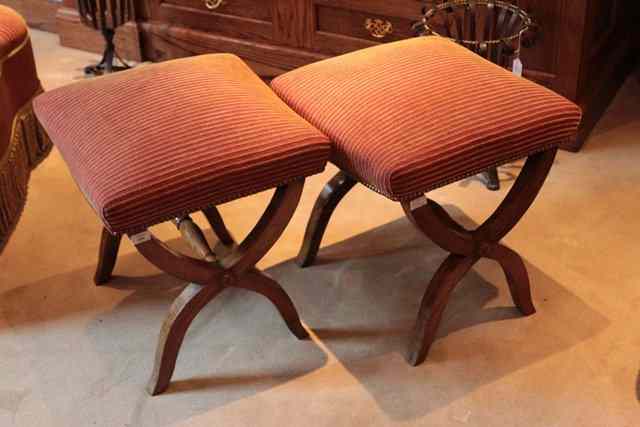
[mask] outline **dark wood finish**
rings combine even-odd
[[[299,316],[292,301],[288,295],[277,282],[262,273],[256,269],[253,269],[248,271],[236,285],[237,287],[261,294],[271,301],[278,311],[289,329],[298,339],[303,340],[309,337],[308,333],[301,323]]]
[[[229,287],[241,288],[263,295],[274,304],[290,331],[300,339],[306,339],[308,335],[290,298],[278,284],[255,268],[256,264],[275,243],[292,217],[301,195],[304,183],[303,179],[278,188],[264,213],[254,228],[240,245],[236,245],[220,254],[212,251],[203,233],[189,217],[180,218],[175,222],[183,236],[200,259],[194,258],[175,252],[147,232],[132,237],[138,251],[155,266],[175,277],[190,283],[172,305],[161,330],[153,370],[148,388],[152,396],[161,393],[168,387],[183,339],[191,323],[204,306],[223,290]],[[219,230],[222,219],[213,207],[206,210]]]
[[[368,11],[361,11],[321,4],[318,4],[316,9],[317,23],[316,31],[327,33],[336,34],[368,40],[373,42],[382,41],[393,41],[405,39],[415,36],[415,32],[412,28],[412,24],[418,16],[416,14],[411,18],[381,15],[372,13]],[[391,24],[387,31],[374,36],[374,32],[367,28],[368,20],[377,20]]]
[[[530,207],[540,190],[553,163],[557,150],[553,149],[530,156],[516,181],[503,201],[489,218],[475,230],[469,231],[460,225],[437,203],[424,197],[401,203],[407,216],[417,229],[450,254],[435,274],[423,298],[409,347],[408,362],[414,366],[424,362],[433,341],[451,292],[464,276],[481,257],[496,260],[504,271],[514,303],[523,315],[532,315],[535,311],[531,296],[529,279],[524,262],[516,252],[499,242],[511,231]],[[339,172],[328,184],[318,198],[308,225],[301,251],[298,256],[298,264],[304,267],[312,264],[332,213],[341,199],[356,183],[343,172]]]
[[[312,37],[311,28],[313,27],[315,18],[309,5],[307,0],[301,1],[293,1],[272,0],[273,12],[273,28],[274,32],[273,36],[276,43],[297,48],[310,48],[312,44]]]
[[[66,7],[62,7],[57,10],[56,19],[57,31],[59,35],[61,45],[68,47],[90,51],[96,53],[102,53],[104,49],[104,40],[100,32],[94,30],[82,24],[80,17],[77,10]],[[140,34],[139,26],[137,22],[130,21],[117,28],[115,38],[115,43],[118,53],[125,59],[139,62],[142,61]]]
[[[334,210],[343,198],[358,182],[341,170],[326,184],[317,199],[307,226],[302,246],[296,259],[297,264],[301,267],[306,267],[312,265],[316,258],[322,239]]]
[[[152,0],[152,7],[158,7],[171,9],[176,8],[181,8],[188,9],[209,15],[222,15],[249,18],[260,21],[269,22],[273,21],[271,0],[256,1],[254,0],[223,0],[218,7],[214,9],[209,9],[205,0]]]
[[[464,276],[480,258],[476,256],[468,257],[454,254],[450,254],[435,273],[422,300],[419,312],[409,344],[407,356],[407,361],[413,366],[417,366],[424,361],[432,344],[435,339],[438,327],[452,291]]]
[[[274,45],[224,36],[219,34],[199,31],[177,26],[169,26],[156,22],[141,24],[143,41],[142,39],[143,52],[146,58],[155,61],[160,61],[174,58],[214,52],[226,52],[236,54],[244,59],[260,74],[264,77],[273,77],[288,69],[294,68],[326,58],[326,55],[322,55],[302,49],[293,48],[286,46],[273,47]]]
[[[101,234],[97,268],[94,277],[94,283],[98,286],[102,285],[110,281],[112,277],[113,268],[114,269],[121,240],[121,235],[113,235],[104,227]]]
[[[536,312],[532,301],[528,276],[524,263],[518,254],[499,242],[519,221],[535,199],[546,178],[555,158],[556,150],[549,150],[530,157],[521,173],[505,199],[487,221],[474,231],[468,231],[454,221],[443,208],[430,199],[426,204],[414,207],[416,201],[402,203],[405,212],[413,224],[436,244],[451,253],[434,276],[423,299],[410,344],[408,362],[415,366],[424,361],[430,348],[451,292],[470,268],[481,258],[488,258],[498,261],[505,273],[514,303],[523,315],[530,315]]]
[[[187,331],[192,322],[201,310],[225,288],[218,283],[203,285],[190,283],[172,304],[167,317],[161,329],[154,362],[154,367],[146,390],[152,395],[156,395],[165,391],[169,386],[171,377],[174,371],[179,351]]]
[[[223,244],[227,246],[232,246],[236,243],[232,235],[227,228],[222,217],[217,208],[214,206],[205,209],[202,211],[215,234],[221,242]]]
[[[150,0],[150,11],[152,20],[162,22],[172,26],[183,26],[187,28],[208,32],[215,28],[215,33],[242,40],[248,40],[265,43],[270,43],[273,39],[273,26],[271,22],[247,17],[239,10],[233,9],[241,15],[226,14],[217,10],[211,12],[204,7],[195,8],[184,5],[178,5],[161,0]],[[225,10],[232,1],[225,1],[219,9]],[[204,4],[204,0],[200,2],[193,2],[193,5]]]

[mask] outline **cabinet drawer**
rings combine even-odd
[[[161,0],[162,5],[170,5],[199,11],[206,13],[228,15],[254,19],[268,22],[272,22],[271,1],[241,0]]]
[[[313,10],[314,22],[312,46],[314,50],[328,54],[340,54],[382,43],[410,38],[415,36],[412,26],[420,17],[423,4],[420,0],[313,0]]]
[[[355,10],[344,9],[340,8],[318,5],[316,10],[317,26],[318,31],[363,39],[375,42],[384,42],[405,39],[416,35],[412,30],[413,20],[403,17],[387,16]]]
[[[272,0],[151,0],[151,16],[152,20],[163,22],[171,26],[181,27],[219,34],[233,38],[253,40],[259,42],[271,42],[273,38],[272,9]]]

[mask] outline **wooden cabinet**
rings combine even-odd
[[[268,43],[273,42],[273,19],[272,10],[273,2],[266,0],[257,1],[253,0],[151,0],[151,18],[156,21],[175,26],[182,26],[188,28],[207,32],[215,28],[215,32],[226,36],[244,40],[251,40],[255,42]]]
[[[417,1],[338,1],[315,0],[310,2],[311,12],[313,18],[311,22],[311,48],[315,51],[330,55],[340,54],[374,45],[378,43],[400,40],[415,36],[415,32],[412,28],[413,23],[420,19],[421,3]]]

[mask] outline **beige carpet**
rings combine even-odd
[[[292,337],[267,300],[241,291],[227,291],[202,312],[185,341],[169,393],[152,399],[144,392],[159,328],[169,305],[184,285],[154,269],[124,241],[113,284],[98,289],[91,284],[101,226],[73,183],[57,151],[34,173],[26,212],[0,262],[0,426],[450,426],[640,426],[639,380],[640,356],[640,81],[631,77],[581,154],[562,153],[537,203],[506,242],[523,254],[530,271],[538,314],[522,319],[513,307],[500,268],[492,262],[480,262],[457,289],[427,363],[411,369],[403,360],[408,334],[426,284],[445,254],[413,230],[397,205],[361,187],[345,198],[328,230],[319,265],[302,271],[292,264],[315,196],[335,169],[308,180],[301,205],[284,236],[261,264],[289,291],[314,339],[303,343]],[[55,36],[33,31],[40,74],[47,89],[80,78],[82,66],[98,57],[58,47]],[[505,193],[487,193],[477,180],[464,180],[432,194],[468,225],[480,223]],[[252,226],[269,197],[269,193],[225,205],[221,209],[238,238]],[[156,228],[157,234],[177,245],[177,233],[168,225]],[[500,170],[504,180],[518,173],[518,164]]]

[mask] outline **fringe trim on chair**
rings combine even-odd
[[[0,254],[1,254],[21,215],[26,202],[28,183],[31,171],[46,158],[52,148],[52,144],[46,133],[37,120],[33,112],[31,100],[21,108],[14,117],[9,145],[5,153],[0,158]]]

